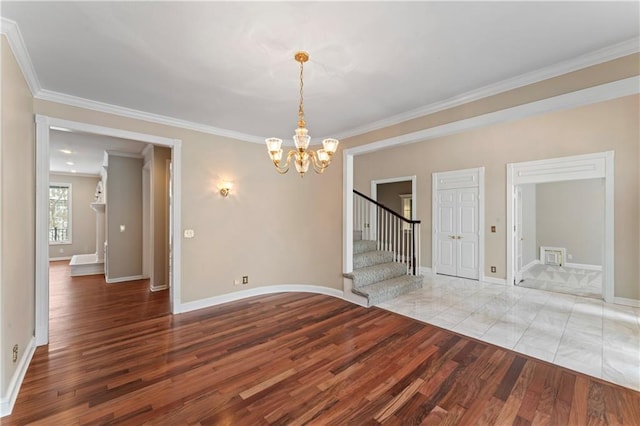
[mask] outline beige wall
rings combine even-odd
[[[336,155],[331,166],[323,175],[309,174],[302,179],[293,171],[283,176],[276,173],[263,145],[238,141],[222,137],[72,107],[35,99],[34,103],[35,113],[77,121],[182,140],[182,201],[181,212],[183,229],[195,229],[195,239],[183,239],[182,250],[181,302],[188,302],[260,286],[283,284],[318,285],[342,290],[342,155]],[[229,198],[220,197],[217,186],[222,179],[234,182],[234,186]],[[234,286],[233,281],[244,275],[249,275],[249,285]]]
[[[567,249],[567,258],[564,262],[603,266],[604,218],[604,179],[590,179],[573,181],[546,183],[536,185],[536,214],[537,248],[541,246],[563,247]]]
[[[52,173],[50,175],[50,183],[68,183],[72,185],[72,244],[49,244],[49,258],[69,257],[78,254],[96,253],[96,213],[91,209],[90,205],[94,200],[96,186],[100,178],[96,177],[71,176]]]
[[[403,182],[397,182],[381,184],[377,184],[377,201],[387,207],[394,211],[402,217],[403,214],[401,194],[412,194],[412,181],[405,181]]]
[[[142,274],[142,159],[109,154],[106,185],[106,240],[108,244],[107,261],[107,279],[114,279],[141,276]],[[124,232],[120,229],[124,225]]]
[[[167,166],[167,161],[171,161],[171,151],[169,148],[153,146],[153,169],[152,173],[153,181],[153,201],[154,227],[153,231],[154,251],[153,261],[154,273],[154,287],[160,287],[169,285],[169,262],[168,242],[169,234],[168,230],[169,226],[169,201],[168,197],[169,193]]]
[[[615,151],[615,295],[619,297],[640,298],[638,269],[636,265],[640,254],[637,238],[639,225],[638,174],[638,160],[640,119],[639,96],[635,95],[588,106],[536,116],[514,122],[500,124],[423,142],[359,156],[354,159],[355,176],[354,181],[355,188],[368,193],[370,180],[403,175],[417,175],[417,219],[422,220],[422,265],[431,265],[431,173],[485,166],[485,220],[486,230],[485,253],[486,257],[485,276],[503,278],[506,274],[506,164],[510,163],[613,150]],[[498,233],[488,232],[491,225],[497,226]],[[490,273],[490,266],[497,266],[497,274]]]
[[[35,321],[34,295],[35,289],[34,273],[35,267],[35,126],[32,110],[32,97],[5,37],[1,36],[1,120],[0,159],[0,299],[1,340],[0,364],[0,397],[5,398],[10,381],[16,370],[18,363],[13,363],[11,357],[13,345],[19,344],[19,359],[21,359],[29,342],[34,335]]]

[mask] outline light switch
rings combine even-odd
[[[125,232],[125,225],[120,225],[120,231],[121,233]]]
[[[496,232],[496,226],[491,226],[491,232],[494,233]]]
[[[184,232],[184,238],[193,238],[195,235],[195,233],[193,229],[185,229]]]

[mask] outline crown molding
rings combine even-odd
[[[92,178],[100,178],[100,174],[82,173],[74,173],[63,171],[58,171],[50,170],[49,175],[56,175],[73,177]]]
[[[453,97],[446,100],[434,103],[362,126],[340,133],[334,136],[339,139],[348,138],[402,123],[406,121],[438,112],[535,83],[585,68],[629,55],[640,52],[640,39],[633,38],[628,40],[543,68],[476,89]]]
[[[393,147],[421,142],[496,124],[524,119],[532,116],[580,107],[632,95],[640,94],[640,75],[580,90],[501,110],[409,133],[346,149],[342,152],[344,156],[355,156]]]
[[[22,35],[16,22],[0,16],[0,33],[6,36],[10,47],[22,72],[24,77],[31,92],[34,96],[42,89],[25,44]]]
[[[553,65],[492,84],[453,97],[446,100],[434,103],[334,135],[338,140],[370,132],[461,105],[581,69],[632,54],[640,52],[640,39],[633,38]],[[1,33],[6,35],[10,45],[34,98],[86,109],[199,132],[254,143],[264,144],[263,137],[243,133],[189,121],[83,98],[41,88],[40,84],[17,23],[11,20],[1,17]],[[285,141],[285,146],[294,145],[289,141]],[[316,144],[315,137],[311,144]]]
[[[49,90],[41,89],[34,97],[41,100],[49,101],[115,115],[174,127],[197,131],[203,133],[240,140],[243,141],[264,144],[264,138],[243,133],[224,129],[180,119],[147,112],[79,97]]]

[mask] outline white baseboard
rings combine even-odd
[[[65,256],[63,257],[59,257],[51,258],[50,256],[49,261],[54,261],[71,260],[72,256]]]
[[[353,293],[352,289],[353,287],[353,280],[344,276],[343,281],[343,296],[345,300],[363,307],[368,307],[368,300],[366,297]]]
[[[535,265],[542,263],[539,261],[541,260],[535,259],[534,260],[530,262],[522,268],[520,272],[522,273],[526,271]]]
[[[143,275],[135,275],[137,276],[133,276],[114,278],[106,278],[106,282],[110,284],[116,283],[120,283],[130,281],[140,280],[143,279]]]
[[[488,277],[484,276],[486,277],[482,277],[480,281],[488,283],[503,285],[506,285],[506,279],[500,278]]]
[[[613,303],[616,304],[640,308],[640,300],[636,299],[625,298],[619,297],[614,297]]]
[[[432,272],[432,268],[430,267],[420,267],[419,271],[421,275],[427,274],[431,274]]]
[[[602,271],[603,269],[602,265],[581,264],[577,263],[570,263],[568,262],[563,265],[571,268],[575,268],[589,270]]]
[[[260,287],[235,292],[213,297],[180,304],[176,313],[183,313],[191,311],[210,307],[221,304],[239,300],[250,297],[260,295],[284,292],[303,292],[319,294],[323,294],[339,298],[344,300],[344,295],[343,291],[326,287],[311,285],[296,285],[279,285]]]
[[[150,286],[150,290],[153,292],[160,291],[168,289],[168,285],[162,285],[160,286]]]
[[[5,393],[0,400],[0,418],[11,414],[21,386],[36,348],[35,341],[35,337],[32,337],[26,348],[23,349],[22,354],[23,354],[7,388]]]

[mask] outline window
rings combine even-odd
[[[52,244],[71,244],[71,189],[71,184],[63,183],[52,183],[49,187],[49,242]]]
[[[400,195],[402,206],[402,215],[405,219],[412,220],[412,194],[402,194]],[[404,222],[403,228],[406,230],[410,230],[411,228],[410,224]]]

